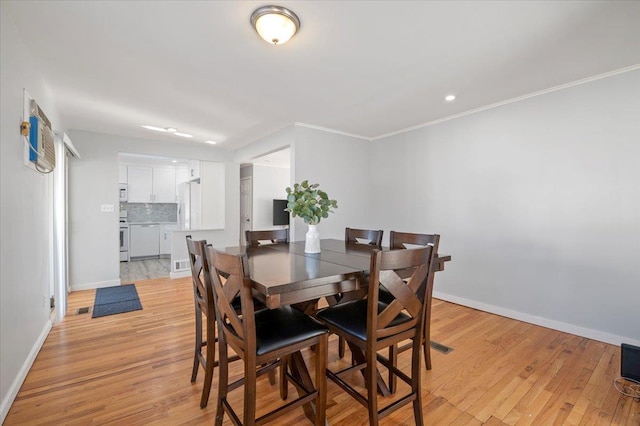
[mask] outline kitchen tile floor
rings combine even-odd
[[[166,258],[162,258],[158,259],[149,259],[126,262],[120,262],[120,277],[123,284],[129,283],[141,280],[169,277],[170,271],[170,259]]]

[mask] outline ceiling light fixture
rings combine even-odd
[[[192,138],[193,136],[194,135],[179,132],[175,132],[172,134],[179,136],[187,138]]]
[[[163,132],[167,132],[168,131],[164,128],[157,127],[155,126],[144,125],[140,127],[142,127],[151,130]]]
[[[165,130],[170,133],[174,133],[178,131],[178,129],[170,127],[166,127]]]
[[[451,95],[447,95],[445,98],[445,101],[449,102],[453,102],[456,98],[456,96],[452,94]]]
[[[205,143],[213,145],[217,144],[217,142],[216,141],[208,140],[206,141],[205,142]]]
[[[297,32],[300,27],[300,21],[296,14],[290,10],[283,7],[270,5],[258,8],[252,14],[250,20],[251,24],[262,38],[269,43],[276,45],[285,43]]]

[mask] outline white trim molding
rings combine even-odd
[[[640,63],[634,65],[593,76],[571,82],[517,97],[512,98],[453,115],[445,117],[428,122],[378,136],[369,139],[374,141],[407,132],[437,124],[487,110],[497,107],[553,92],[589,82],[640,69]]]
[[[541,317],[509,309],[472,300],[441,292],[433,291],[433,297],[442,300],[490,313],[536,325],[568,333],[587,338],[618,346],[622,343],[628,343],[636,346],[640,346],[640,340],[628,337],[611,334],[599,330],[591,329]]]
[[[53,324],[51,320],[47,320],[43,329],[40,335],[37,339],[14,380],[0,404],[0,423],[3,423],[9,411],[11,406],[17,395],[27,375],[47,337],[51,329]]]
[[[350,133],[337,130],[320,126],[304,123],[298,122],[293,123],[295,126],[308,128],[318,130],[341,135],[370,141],[374,140],[369,137]]]
[[[75,284],[70,286],[71,291],[77,291],[93,289],[123,285],[120,279],[115,280],[111,280],[96,282],[85,283]]]

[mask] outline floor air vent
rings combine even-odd
[[[186,270],[190,268],[190,265],[189,260],[180,260],[175,262],[175,271]]]
[[[76,315],[87,314],[90,312],[91,308],[89,307],[84,307],[77,309],[76,314]]]
[[[449,347],[433,341],[431,341],[430,344],[431,348],[445,354],[447,354],[453,351],[453,348]]]

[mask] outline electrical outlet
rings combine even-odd
[[[101,212],[114,212],[114,205],[112,204],[105,204],[101,205]]]

